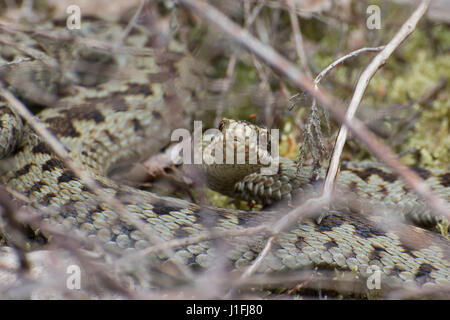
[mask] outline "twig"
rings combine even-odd
[[[338,65],[351,58],[355,57],[361,53],[366,52],[378,52],[384,49],[386,47],[384,46],[381,46],[377,47],[366,47],[355,50],[336,60],[329,65],[318,74],[314,80],[315,84],[319,84],[320,82],[327,73]]]
[[[202,242],[221,238],[236,237],[245,237],[258,234],[270,233],[270,227],[265,224],[255,227],[245,228],[237,230],[217,231],[214,230],[206,232],[203,234],[177,239],[170,240],[166,242],[162,243],[137,251],[125,256],[117,261],[118,264],[125,262],[130,259],[135,259],[137,260],[143,257],[148,255],[157,253],[168,249],[172,249],[181,247],[185,247],[190,245]]]
[[[237,60],[238,52],[239,51],[235,50],[230,58],[227,66],[225,79],[224,79],[222,84],[221,95],[217,106],[216,117],[214,122],[214,126],[217,127],[219,123],[222,119],[224,109],[225,97],[231,86],[233,82],[233,76]],[[245,28],[249,28],[253,23],[257,17],[260,11],[264,5],[264,0],[262,0],[253,10],[249,18],[246,18],[245,24]]]
[[[369,150],[373,152],[376,157],[386,164],[396,173],[419,195],[426,201],[430,208],[434,210],[436,214],[443,216],[450,220],[450,205],[435,195],[427,184],[414,172],[399,162],[399,161],[389,148],[378,142],[375,136],[366,128],[362,122],[357,119],[348,120],[345,116],[344,111],[344,106],[323,89],[315,90],[313,81],[297,69],[296,66],[283,57],[272,48],[265,45],[251,35],[250,33],[231,21],[224,15],[213,7],[203,1],[185,0],[179,0],[180,3],[190,8],[198,14],[217,26],[225,33],[234,39],[241,45],[252,52],[294,83],[299,89],[301,88],[308,92],[311,96],[315,97],[320,104],[332,112],[336,119],[346,125],[353,135],[366,145]],[[423,0],[408,21],[417,23],[420,18],[422,17],[429,5],[430,0]],[[414,29],[413,25],[409,23],[405,25],[407,29]]]
[[[135,26],[140,15],[144,6],[147,2],[147,0],[140,0],[140,3],[138,8],[130,21],[125,29],[119,42],[119,44],[122,44],[128,36],[131,31]]]
[[[251,276],[255,273],[262,263],[264,259],[268,254],[277,235],[279,234],[294,223],[298,223],[303,219],[310,217],[317,213],[317,211],[327,206],[330,201],[330,197],[325,195],[316,198],[311,194],[312,198],[310,198],[301,205],[296,207],[284,216],[277,222],[271,226],[267,226],[266,228],[271,234],[264,247],[257,257],[240,277],[235,286],[230,289],[225,297],[228,298],[234,294],[236,286],[237,286],[243,283]]]
[[[312,77],[310,69],[308,65],[307,58],[306,54],[304,50],[302,34],[301,35],[300,25],[296,13],[296,2],[293,0],[286,0],[289,10],[290,19],[292,28],[294,32],[294,36],[296,47],[297,54],[300,60],[301,65],[304,72]]]
[[[258,256],[240,277],[238,283],[242,282],[255,273],[259,267],[262,263],[264,259],[268,254],[269,253],[272,246],[273,241],[275,240],[275,236],[271,236],[267,241],[264,248],[259,254]],[[234,295],[235,290],[235,286],[233,286],[223,298],[228,299]]]
[[[381,52],[377,54],[361,75],[357,83],[353,96],[346,113],[345,117],[348,121],[352,120],[361,101],[368,85],[371,79],[379,68],[385,64],[387,60],[394,51],[415,29],[422,16],[424,15],[430,4],[430,0],[424,0],[404,24],[393,38],[384,48]],[[344,124],[340,129],[334,148],[332,157],[329,165],[326,179],[324,185],[324,193],[331,193],[333,188],[334,182],[337,178],[337,174],[340,162],[340,158],[347,135],[348,129]]]

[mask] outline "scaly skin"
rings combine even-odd
[[[236,230],[262,220],[279,219],[280,215],[222,209],[201,210],[198,206],[183,200],[161,196],[118,184],[107,177],[109,170],[118,163],[158,152],[167,141],[172,130],[181,127],[188,127],[199,108],[196,101],[203,93],[193,80],[189,59],[167,53],[156,58],[127,56],[127,68],[133,75],[130,80],[116,78],[91,88],[78,86],[70,97],[59,100],[53,108],[44,109],[38,117],[65,145],[74,159],[83,165],[107,192],[114,195],[123,202],[128,212],[143,223],[147,232],[166,241],[205,233],[211,230]],[[276,274],[315,268],[328,270],[353,271],[365,282],[368,265],[379,265],[382,272],[382,285],[384,289],[402,285],[407,281],[426,286],[442,285],[448,287],[450,280],[450,245],[447,238],[419,228],[397,224],[387,226],[380,222],[380,217],[371,217],[350,210],[332,211],[319,224],[313,220],[300,221],[277,236],[269,254],[263,260],[256,273]],[[0,163],[0,182],[28,197],[33,203],[52,207],[55,212],[44,219],[65,224],[72,230],[86,234],[104,244],[104,252],[121,251],[128,248],[145,249],[151,245],[148,237],[127,220],[117,214],[111,204],[100,201],[50,150],[47,146],[28,126],[12,128],[11,123],[20,124],[20,119],[10,112],[7,104],[3,102],[0,108],[0,127],[6,156]],[[376,169],[367,168],[357,172],[341,173],[342,183],[357,195],[394,197],[402,182],[395,180],[395,188],[384,182],[385,193],[377,182],[380,178],[386,182]],[[234,269],[242,270],[254,260],[264,247],[266,237],[262,235],[228,240],[232,245],[226,257]],[[211,240],[174,248],[175,256],[187,264],[205,268],[211,265],[220,253]],[[148,271],[158,268],[168,257],[152,254],[138,264]],[[448,175],[442,173],[436,177],[430,174],[427,178],[434,186],[448,184]],[[19,130],[23,134],[15,146],[15,137]]]

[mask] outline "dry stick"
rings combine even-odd
[[[145,4],[146,4],[147,0],[140,0],[140,3],[138,8],[130,21],[125,29],[119,42],[119,44],[122,44],[128,36],[131,31],[135,26],[140,15]]]
[[[376,55],[367,68],[363,72],[358,81],[351,101],[346,112],[345,118],[349,121],[352,120],[361,101],[368,85],[371,79],[379,68],[386,63],[387,60],[394,51],[415,29],[422,16],[424,15],[429,5],[430,0],[424,0],[406,22],[405,22],[397,33],[381,52]],[[338,170],[340,163],[340,158],[347,135],[348,129],[344,124],[340,129],[334,148],[332,157],[329,165],[326,179],[324,185],[324,193],[331,193],[336,179]]]
[[[217,127],[219,123],[222,119],[223,112],[224,110],[225,96],[229,90],[233,81],[233,76],[237,60],[238,52],[239,51],[235,50],[229,60],[226,71],[226,76],[223,81],[222,90],[219,102],[217,106],[216,117],[214,123],[215,127]],[[253,23],[257,17],[260,11],[264,5],[264,0],[262,0],[253,10],[249,18],[245,22],[245,28],[249,28]]]
[[[271,236],[267,241],[264,248],[260,253],[258,256],[240,277],[237,283],[232,286],[232,287],[227,293],[224,297],[224,299],[228,299],[232,297],[238,284],[241,283],[255,273],[259,267],[262,263],[264,259],[270,251],[272,244],[275,239],[275,236]]]
[[[299,57],[302,68],[309,76],[311,76],[311,72],[307,62],[306,54],[304,50],[302,34],[301,35],[300,27],[296,13],[296,2],[293,0],[286,0],[289,10],[290,19],[292,28],[294,32],[294,36],[296,45],[296,49],[298,57]]]
[[[336,60],[329,65],[318,74],[314,80],[315,85],[320,83],[320,82],[327,73],[334,68],[339,64],[343,63],[344,61],[348,59],[356,56],[364,52],[378,52],[384,49],[385,48],[384,44],[383,46],[375,47],[369,47],[361,48],[351,52],[348,54]]]
[[[315,97],[320,104],[332,112],[335,118],[346,125],[353,135],[366,145],[368,149],[372,151],[374,155],[388,166],[396,173],[419,195],[425,200],[428,205],[437,214],[445,217],[450,220],[450,209],[449,204],[435,195],[430,188],[419,175],[400,163],[396,157],[389,148],[378,142],[376,137],[368,130],[360,120],[354,118],[350,120],[345,117],[344,106],[323,89],[315,90],[313,81],[301,72],[290,62],[278,53],[271,47],[265,45],[251,35],[250,33],[231,21],[223,14],[210,5],[202,1],[188,0],[179,0],[180,3],[190,8],[200,16],[208,20],[234,39],[241,45],[252,52],[294,83],[299,89],[303,89],[308,92],[311,96]],[[423,15],[428,7],[429,1],[424,0],[418,7],[401,29],[406,31],[413,30],[418,21]]]
[[[61,142],[36,118],[32,114],[12,93],[5,89],[0,82],[0,95],[4,97],[15,111],[30,124],[37,134],[39,134],[55,153],[93,193],[97,195],[100,200],[111,205],[115,210],[124,220],[129,222],[145,235],[150,242],[156,244],[160,244],[165,242],[157,236],[149,233],[145,228],[142,222],[130,214],[123,204],[119,200],[105,192],[90,175],[90,174],[71,158],[69,153]],[[179,260],[175,258],[174,253],[166,249],[164,254],[173,258],[175,264],[184,275],[191,279],[192,274]]]
[[[253,235],[268,233],[269,234],[273,233],[270,226],[266,224],[255,227],[243,228],[242,229],[221,231],[214,230],[206,232],[203,234],[170,240],[166,242],[131,253],[118,260],[117,264],[124,262],[128,262],[129,259],[139,259],[148,255],[157,253],[169,249],[181,247],[185,247],[189,245],[196,244],[201,242],[223,238],[247,237]]]
[[[267,241],[263,249],[255,260],[251,264],[227,293],[225,298],[230,298],[234,293],[236,288],[247,280],[250,276],[254,274],[262,263],[264,259],[268,254],[277,235],[289,226],[291,226],[295,223],[299,223],[303,219],[310,217],[317,213],[321,209],[328,206],[331,199],[329,195],[323,195],[316,198],[310,198],[301,205],[295,208],[285,215],[277,222],[271,226],[267,226],[266,230],[270,231],[271,235]]]

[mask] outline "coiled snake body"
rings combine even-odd
[[[151,56],[116,55],[115,59],[132,70],[130,80],[124,81],[120,76],[92,87],[79,86],[72,89],[70,96],[57,101],[54,108],[47,108],[39,114],[39,118],[65,145],[74,159],[82,164],[107,193],[113,195],[125,205],[127,212],[142,223],[146,232],[164,241],[203,234],[211,230],[236,230],[261,220],[280,219],[261,212],[246,212],[222,209],[201,210],[198,206],[183,200],[161,196],[118,184],[107,177],[108,172],[118,164],[159,151],[168,141],[173,129],[190,126],[192,119],[198,119],[199,104],[203,96],[195,65],[175,53],[155,54]],[[369,275],[368,266],[378,265],[382,273],[382,286],[386,288],[409,282],[422,286],[450,286],[450,243],[444,236],[415,227],[395,224],[388,226],[380,224],[372,217],[347,209],[330,212],[319,224],[314,220],[299,221],[277,236],[271,250],[258,267],[257,273],[278,274],[304,270],[333,270],[354,272],[363,280]],[[102,243],[105,252],[115,252],[130,248],[143,250],[156,244],[127,218],[118,214],[113,205],[100,201],[27,125],[2,101],[0,108],[0,150],[4,159],[0,163],[0,182],[25,195],[33,202],[55,209],[45,220],[61,223],[72,230],[77,230]],[[342,194],[350,192],[374,204],[373,211],[387,211],[400,211],[413,220],[433,220],[425,204],[408,190],[393,174],[380,167],[348,168],[342,170],[338,188]],[[282,160],[280,172],[273,178],[270,193],[267,182],[253,173],[245,179],[224,185],[233,185],[233,191],[219,190],[249,200],[274,201],[292,191],[307,190],[312,185],[307,167],[298,175],[292,163]],[[232,248],[226,250],[226,262],[241,271],[254,261],[265,245],[265,235],[229,239]],[[207,269],[221,253],[214,241],[202,241],[198,243],[175,247],[173,258],[187,264]],[[419,172],[443,198],[449,199],[448,172],[423,170]],[[164,254],[152,254],[139,261],[148,270],[159,266],[169,258]],[[223,177],[211,176],[210,181],[229,179],[226,173]],[[254,191],[258,183],[267,186],[263,191]],[[279,181],[285,181],[289,186],[283,186]]]

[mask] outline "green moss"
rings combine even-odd
[[[426,32],[422,29],[417,29],[388,61],[386,65],[375,76],[370,83],[365,100],[366,103],[375,105],[376,110],[393,103],[404,104],[418,99],[428,93],[440,82],[442,78],[450,76],[450,56],[448,49],[450,38],[450,28],[440,25],[432,26],[431,33],[436,36],[435,41],[439,41],[439,47],[447,49],[447,53],[438,54],[432,46],[432,41]],[[447,85],[436,98],[430,106],[412,105],[410,111],[414,112],[418,111],[420,115],[409,133],[407,141],[394,151],[398,153],[410,150],[417,150],[420,155],[418,159],[410,154],[406,155],[402,159],[407,165],[413,165],[437,167],[448,165],[450,158],[450,139],[449,130],[450,108],[449,92],[450,86],[448,82]],[[385,95],[377,94],[380,88],[385,89]]]
[[[424,31],[418,29],[407,41],[402,49],[402,53],[407,61],[405,68],[390,81],[381,75],[374,78],[370,88],[374,89],[381,85],[388,89],[386,98],[388,102],[406,103],[410,99],[417,100],[435,87],[443,77],[447,77],[450,73],[450,53],[434,56],[430,41]],[[409,135],[409,140],[397,151],[400,152],[412,149],[419,150],[420,156],[418,164],[410,155],[403,159],[409,164],[434,167],[448,164],[450,159],[450,139],[449,130],[450,108],[449,92],[450,86],[447,82],[447,85],[429,107],[414,105],[410,110],[417,110],[421,113]],[[450,39],[450,28],[443,28],[438,24],[432,31],[439,30],[440,39]]]

